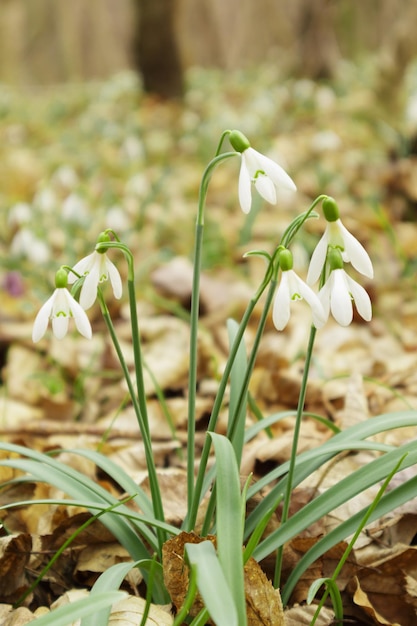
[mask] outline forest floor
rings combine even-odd
[[[60,265],[71,265],[93,250],[98,234],[111,227],[134,253],[139,317],[146,363],[145,382],[155,460],[161,471],[168,519],[180,525],[186,507],[184,462],[177,448],[186,449],[189,309],[194,228],[200,179],[224,129],[236,128],[245,133],[255,148],[278,161],[297,183],[297,194],[281,193],[276,206],[267,205],[255,195],[252,212],[246,217],[238,207],[238,160],[231,159],[216,170],[210,184],[206,211],[197,407],[197,447],[201,445],[219,377],[227,355],[227,318],[239,321],[264,272],[263,260],[242,256],[252,249],[272,252],[289,222],[323,192],[337,199],[343,222],[367,248],[375,267],[375,279],[363,282],[373,301],[373,320],[367,324],[357,315],[347,328],[331,320],[317,334],[305,410],[330,419],[341,429],[383,413],[417,409],[417,339],[416,256],[417,156],[414,152],[417,121],[411,117],[417,94],[405,85],[399,117],[386,110],[372,87],[372,70],[345,65],[334,82],[318,84],[308,80],[284,79],[271,66],[227,77],[219,71],[191,70],[184,103],[163,102],[142,93],[137,78],[126,72],[104,83],[65,86],[23,93],[0,87],[0,256],[1,440],[42,452],[70,448],[98,450],[113,460],[141,485],[147,479],[141,440],[123,379],[97,305],[88,313],[94,330],[90,342],[71,330],[61,342],[49,331],[37,345],[30,340],[35,313],[52,292],[54,274]],[[86,519],[81,509],[22,506],[4,510],[0,557],[0,624],[25,624],[77,590],[89,589],[100,571],[128,557],[107,533],[98,531],[68,549],[20,608],[11,609],[65,538]],[[341,582],[347,617],[355,624],[415,624],[417,603],[416,535],[417,501],[411,501],[362,536]],[[296,408],[310,324],[309,309],[302,303],[293,306],[290,323],[280,334],[268,320],[249,390],[263,416]],[[260,436],[245,448],[241,471],[256,478],[289,458],[294,422],[290,417],[275,427],[272,439]],[[0,492],[0,504],[54,496],[53,486],[6,483],[16,475],[7,467],[0,467],[0,480],[8,486]],[[104,290],[119,339],[131,366],[129,313],[125,288],[121,301],[115,301],[108,286]],[[296,268],[302,275],[322,229],[322,220],[311,220],[293,248]],[[299,586],[286,610],[286,624],[308,624],[313,612],[305,604],[307,585]],[[63,451],[59,458],[120,496],[121,492],[88,461]],[[328,486],[370,460],[367,452],[338,457]],[[316,537],[372,500],[376,492],[367,493],[315,527]],[[311,449],[330,435],[316,420],[304,420],[299,450]],[[415,428],[396,430],[394,426],[380,440],[395,446],[417,437]],[[317,577],[326,575],[336,556],[320,561]],[[324,480],[323,475],[298,496],[305,501]],[[116,250],[112,258],[126,279],[124,257]],[[245,340],[250,347],[259,313],[257,308]],[[317,624],[332,624],[332,612],[326,608]],[[157,391],[163,391],[166,405],[162,407]],[[225,428],[225,416],[221,417],[219,431]],[[17,543],[8,549],[10,534]],[[164,410],[174,423],[174,435]],[[136,595],[133,581],[127,591]]]

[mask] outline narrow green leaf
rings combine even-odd
[[[244,626],[239,622],[237,610],[232,594],[227,582],[223,569],[217,556],[212,542],[208,541],[204,541],[198,544],[186,544],[185,548],[191,566],[196,568],[198,588],[211,617],[217,626]]]
[[[13,467],[27,473],[27,479],[44,482],[55,486],[74,498],[87,502],[92,501],[101,502],[106,506],[116,504],[117,500],[113,496],[92,480],[73,469],[45,455],[34,454],[34,451],[19,447],[18,453],[30,456],[37,460],[25,459],[7,459],[0,462],[4,466]],[[101,522],[108,528],[135,559],[149,557],[149,552],[138,535],[134,530],[128,520],[120,516],[116,516],[110,513],[101,516]],[[152,546],[155,542],[154,534],[147,527],[143,526],[145,536]],[[121,506],[121,510],[125,507]]]
[[[288,579],[282,592],[282,600],[285,605],[288,601],[290,596],[297,582],[306,569],[329,549],[350,535],[354,533],[367,510],[366,507],[344,522],[340,524],[321,539],[303,556],[292,571]],[[384,495],[369,518],[368,523],[372,522],[414,498],[417,491],[417,477],[414,477]]]
[[[394,464],[398,462],[403,455],[408,452],[403,464],[403,469],[417,463],[417,453],[416,444],[412,441],[377,458],[343,479],[303,507],[300,511],[294,514],[288,522],[272,533],[259,545],[254,554],[255,558],[261,560],[271,553],[277,548],[325,515],[367,488],[386,478]]]
[[[101,574],[91,589],[91,596],[96,597],[101,594],[108,593],[118,589],[126,576],[133,568],[138,567],[141,569],[149,569],[152,560],[148,559],[134,562],[126,562],[115,564]],[[102,626],[107,623],[110,615],[111,607],[109,606],[95,612],[82,619],[80,626]],[[162,566],[158,564],[160,569],[162,574]]]
[[[242,390],[245,384],[245,376],[247,364],[245,345],[243,339],[241,340],[231,369],[230,382],[229,416],[228,421],[228,434],[232,442],[238,464],[239,466],[241,460],[244,438],[247,401],[247,391],[241,401]],[[228,319],[227,326],[230,346],[232,346],[239,330],[239,324],[232,319]]]
[[[146,515],[150,517],[154,517],[153,507],[149,498],[141,488],[126,472],[110,459],[99,453],[93,450],[83,449],[67,449],[68,452],[82,456],[92,461],[105,472],[130,495],[134,495],[133,499],[136,503],[139,509]]]
[[[129,594],[119,591],[112,591],[86,597],[55,609],[46,615],[36,618],[37,626],[69,626],[80,619],[104,608],[109,607],[125,598]]]
[[[243,556],[243,531],[244,519],[242,513],[239,471],[234,450],[230,441],[225,437],[215,433],[211,433],[215,451],[217,472],[216,477],[216,512],[217,548],[220,561],[238,612],[239,626],[246,626],[246,609],[244,585]]]

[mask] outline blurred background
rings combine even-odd
[[[252,67],[258,63],[275,62],[289,73],[316,78],[329,78],[335,73],[339,59],[348,59],[357,62],[370,53],[379,56],[380,90],[394,91],[417,52],[415,29],[417,22],[417,3],[412,0],[232,0],[91,0],[31,0],[2,0],[0,10],[0,81],[20,85],[46,85],[70,81],[107,78],[116,72],[129,68],[138,69],[142,74],[145,87],[165,95],[179,95],[183,86],[182,72],[191,66],[216,67],[231,70]]]
[[[124,231],[130,245],[139,247],[148,260],[143,276],[166,259],[190,254],[196,202],[201,175],[224,128],[240,128],[259,149],[278,161],[296,181],[299,193],[293,199],[279,198],[280,211],[267,206],[254,226],[260,202],[255,196],[254,209],[242,225],[234,182],[230,184],[233,167],[218,172],[212,181],[204,263],[206,268],[235,264],[249,240],[275,245],[276,236],[298,209],[322,192],[337,197],[351,228],[358,233],[395,284],[404,271],[414,276],[417,196],[417,2],[413,0],[47,0],[0,0],[0,248],[4,251],[0,277],[7,290],[11,270],[20,281],[17,293],[32,292],[36,283],[33,308],[49,289],[49,276],[40,267],[52,272],[58,258],[73,263],[90,248],[100,229],[110,227]],[[311,224],[312,238],[302,242],[309,254],[317,236]],[[271,217],[277,227],[271,232]]]

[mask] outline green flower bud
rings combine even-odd
[[[236,152],[242,153],[247,149],[251,147],[250,142],[244,134],[237,130],[232,130],[229,135],[229,139],[230,143]]]
[[[279,264],[282,271],[287,271],[292,270],[293,266],[293,256],[290,250],[284,248],[279,254]]]
[[[331,271],[338,269],[343,269],[344,264],[341,251],[338,247],[330,247],[328,251],[327,260],[328,258],[329,266]]]
[[[97,239],[96,245],[97,244],[106,243],[110,241],[110,237],[107,231],[102,231],[104,232],[101,232]],[[105,254],[107,252],[108,248],[103,247],[97,250],[97,252],[101,254]]]
[[[66,288],[68,283],[68,275],[67,271],[63,268],[62,267],[56,272],[55,279],[55,287],[58,288]]]
[[[336,201],[331,197],[326,197],[323,201],[322,206],[325,219],[329,222],[334,222],[338,220],[340,216],[339,215],[339,210]]]

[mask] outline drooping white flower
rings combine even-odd
[[[12,255],[26,258],[34,263],[40,264],[45,263],[50,259],[51,253],[50,249],[46,242],[34,235],[31,229],[24,227],[15,234],[10,246],[10,251]]]
[[[66,287],[67,283],[67,273],[63,268],[57,272],[55,282],[56,288],[52,295],[43,305],[39,311],[35,319],[32,334],[32,338],[34,342],[38,342],[44,335],[48,326],[49,320],[52,320],[52,329],[54,334],[57,339],[61,339],[67,334],[70,318],[73,318],[77,329],[83,336],[89,339],[92,337],[92,331],[90,323],[86,313],[79,303],[75,300]]]
[[[329,277],[319,293],[319,297],[321,302],[327,319],[329,315],[330,311],[337,322],[342,326],[347,326],[352,322],[353,316],[353,308],[352,301],[354,301],[359,315],[366,321],[370,321],[372,317],[372,307],[370,297],[364,288],[350,277],[342,268],[332,270]]]
[[[241,163],[238,188],[239,200],[242,210],[246,214],[250,212],[252,201],[252,182],[259,193],[268,203],[275,204],[277,200],[276,190],[281,187],[292,191],[296,191],[296,186],[285,170],[271,159],[260,153],[251,147],[249,142],[245,136],[238,131],[232,131],[229,136],[230,142],[234,149],[241,154]]]
[[[369,278],[373,278],[373,268],[371,260],[365,249],[362,245],[348,230],[343,224],[339,216],[339,211],[336,203],[333,198],[328,197],[323,200],[323,211],[327,221],[325,232],[316,247],[311,258],[310,264],[307,276],[307,284],[313,284],[318,280],[325,264],[328,252],[329,246],[340,249],[342,256],[344,262],[350,262],[357,271]]]
[[[100,283],[110,280],[113,292],[116,299],[120,299],[122,294],[122,281],[119,272],[114,264],[110,260],[105,252],[94,251],[94,252],[80,260],[73,268],[75,274],[70,274],[68,281],[71,283],[75,282],[77,274],[85,277],[80,294],[80,305],[86,310],[92,306],[96,300],[98,287]]]
[[[291,302],[296,300],[305,299],[312,311],[313,323],[316,328],[321,328],[325,323],[327,319],[322,305],[318,297],[314,292],[296,273],[292,268],[292,256],[289,250],[285,250],[280,253],[281,279],[275,296],[272,314],[273,322],[277,330],[283,330],[289,321]]]

